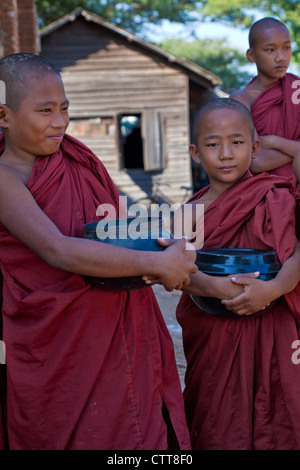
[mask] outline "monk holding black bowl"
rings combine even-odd
[[[260,449],[267,450],[300,449],[300,364],[295,361],[294,349],[300,342],[300,269],[299,246],[295,236],[295,200],[290,191],[291,184],[288,179],[263,173],[253,177],[248,168],[259,149],[259,141],[254,138],[254,128],[250,112],[245,106],[231,99],[219,99],[211,102],[199,111],[194,126],[194,141],[190,148],[194,161],[202,165],[211,184],[199,191],[189,203],[194,204],[204,204],[204,241],[203,250],[217,248],[268,250],[275,251],[282,266],[277,275],[271,280],[250,279],[231,280],[244,288],[243,293],[232,300],[223,300],[223,304],[238,314],[238,318],[229,318],[210,314],[200,309],[194,302],[189,293],[202,296],[203,288],[199,281],[200,272],[191,275],[191,283],[182,296],[177,309],[177,319],[182,327],[184,348],[187,361],[184,395],[188,423],[193,449],[230,449],[243,450]],[[271,308],[264,308],[278,298]],[[259,311],[261,315],[252,315]]]

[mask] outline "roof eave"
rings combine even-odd
[[[110,22],[103,19],[97,15],[81,8],[78,8],[47,26],[41,29],[40,33],[41,37],[48,35],[66,24],[74,21],[80,16],[84,17],[87,21],[91,21],[109,30],[114,32],[130,42],[148,51],[156,54],[163,58],[173,65],[186,70],[193,75],[195,81],[209,87],[213,87],[222,85],[222,81],[219,77],[203,68],[185,59],[180,58],[164,50],[158,46],[152,43],[150,43],[138,37],[118,26]]]

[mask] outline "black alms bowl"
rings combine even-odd
[[[209,275],[216,276],[226,276],[241,273],[245,273],[260,272],[259,279],[265,280],[269,280],[275,277],[281,266],[279,262],[275,251],[260,250],[254,249],[245,249],[220,248],[214,249],[198,250],[196,263],[199,270]],[[244,318],[240,316],[229,310],[223,305],[219,299],[214,298],[191,295],[192,299],[198,307],[210,314],[230,318]],[[268,307],[254,315],[264,312],[276,302],[274,301]]]
[[[161,237],[166,238],[170,237],[169,233],[165,232],[163,229],[162,219],[151,217],[141,217],[131,218],[124,219],[104,220],[97,222],[91,223],[84,225],[84,238],[101,242],[134,250],[151,251],[161,251],[165,249],[158,243],[157,238]],[[140,276],[136,276],[117,278],[103,278],[86,276],[85,278],[96,287],[111,290],[128,290],[142,288],[147,286]]]

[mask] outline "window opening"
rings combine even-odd
[[[120,115],[120,125],[122,138],[123,148],[123,157],[124,167],[128,169],[138,168],[140,169],[144,169],[143,143],[142,139],[141,126],[141,114],[132,114],[128,115]]]

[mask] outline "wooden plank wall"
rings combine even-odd
[[[97,118],[106,118],[107,127],[106,132],[93,133],[89,136],[77,134],[70,127],[70,133],[88,144],[102,160],[121,192],[136,200],[146,194],[155,178],[160,178],[165,185],[160,187],[175,202],[181,203],[187,195],[186,190],[182,190],[181,186],[191,186],[191,168],[188,148],[190,136],[189,131],[189,81],[188,76],[149,53],[140,50],[126,40],[81,17],[72,22],[43,37],[41,54],[48,58],[60,69],[65,85],[67,95],[70,101],[70,119]],[[121,170],[119,164],[116,119],[119,113],[140,113],[147,109],[159,111],[164,115],[165,121],[167,152],[167,166],[161,174],[149,174],[141,170]]]

